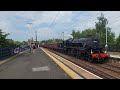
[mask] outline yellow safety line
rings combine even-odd
[[[65,65],[51,55],[45,50],[42,48],[41,48],[50,58],[62,68],[71,78],[76,79],[84,79],[81,77],[76,73]]]
[[[86,70],[75,64],[62,57],[61,57],[58,55],[49,51],[48,52],[54,55],[59,58],[60,61],[63,62],[63,60],[67,62],[66,64],[69,64],[67,63],[71,64],[77,68],[78,68],[88,73],[93,76],[97,77],[98,80],[98,78],[101,79],[102,79],[102,78]],[[96,79],[96,78],[92,78],[95,79]]]

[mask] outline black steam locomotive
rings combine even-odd
[[[102,62],[100,61],[104,61],[108,60],[108,56],[109,58],[108,54],[103,51],[101,47],[100,49],[100,45],[99,42],[97,38],[87,38],[73,39],[71,38],[66,40],[62,43],[59,43],[49,44],[42,46],[53,50],[54,50],[65,53],[66,54],[74,56],[78,58],[85,59],[83,60],[88,60],[90,62],[98,61]]]

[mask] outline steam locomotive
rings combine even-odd
[[[100,44],[97,38],[85,38],[75,39],[69,38],[71,39],[68,39],[64,41],[62,42],[64,43],[58,43],[48,44],[41,46],[43,47],[57,51],[73,56],[77,57],[75,58],[81,58],[79,59],[90,61],[88,62],[93,62],[97,61],[100,62],[107,61],[109,57],[109,55],[103,51],[103,50],[100,46]]]

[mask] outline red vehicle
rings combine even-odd
[[[59,48],[57,43],[52,43],[54,44],[47,44],[42,46],[49,49],[54,49],[52,50]]]

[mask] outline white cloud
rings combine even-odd
[[[54,38],[55,34],[53,31],[53,30],[46,28],[41,28],[37,30],[38,36],[38,37],[40,40],[44,39],[48,39],[48,36],[50,38]]]
[[[93,28],[95,27],[95,23],[97,20],[96,16],[97,17],[100,16],[100,12],[98,11],[60,11],[59,15],[58,16],[49,31],[48,28],[51,23],[55,17],[57,15],[58,11],[0,11],[0,29],[8,33],[11,33],[11,38],[17,39],[20,40],[20,38],[23,34],[22,40],[25,34],[26,35],[24,39],[25,39],[31,35],[27,34],[30,33],[28,27],[27,23],[31,22],[34,24],[33,27],[33,31],[31,32],[34,37],[35,30],[38,30],[39,38],[40,40],[44,39],[55,38],[62,38],[62,33],[63,31],[69,36],[73,29],[79,30],[83,30],[89,28],[89,27]],[[119,25],[120,27],[120,11],[104,11],[102,12],[106,15],[105,16],[109,21],[108,27],[109,26],[111,27],[113,32],[118,36],[119,33],[120,35]],[[40,27],[38,26],[44,23],[46,23],[46,25],[44,27]],[[15,38],[16,34],[18,36]],[[19,36],[19,39],[18,38]]]
[[[116,38],[120,33],[119,27],[120,23],[120,11],[105,11],[103,12],[105,17],[106,18],[107,18],[109,22],[108,25],[108,26],[112,28],[112,30],[110,31],[115,32]],[[95,28],[95,23],[97,20],[98,22],[97,17],[100,16],[100,12],[93,12],[93,16],[94,17],[90,18],[86,16],[81,16],[81,20],[82,19],[80,22],[76,23],[76,24],[73,28],[77,29],[75,30],[81,30],[79,31],[86,29],[90,27],[91,28]],[[97,14],[97,15],[94,14],[98,13]]]
[[[120,25],[120,11],[107,11],[103,13],[107,14],[105,16],[108,20],[109,21],[108,25],[111,29],[112,27],[111,31],[115,32],[116,38],[120,33],[119,27]]]

